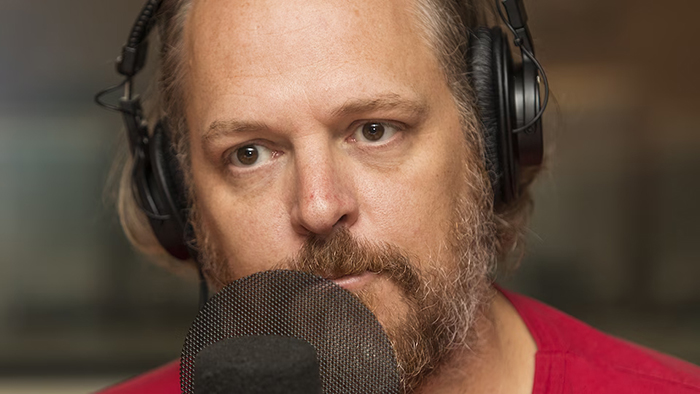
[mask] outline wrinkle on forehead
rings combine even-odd
[[[317,69],[319,63],[338,64],[348,60],[347,49],[352,49],[352,59],[357,60],[371,61],[379,55],[398,55],[398,53],[386,53],[386,48],[400,48],[416,50],[413,17],[407,6],[407,0],[363,0],[359,1],[299,0],[286,1],[264,0],[252,2],[217,0],[195,1],[191,16],[187,43],[192,62],[198,66],[205,62],[216,67],[227,67],[244,75],[261,75],[285,72],[284,64],[294,64],[295,68]],[[274,65],[266,60],[277,60]]]

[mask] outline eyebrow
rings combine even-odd
[[[381,111],[396,110],[404,112],[408,115],[417,119],[421,119],[428,110],[428,104],[423,100],[406,98],[394,93],[389,93],[370,98],[349,99],[341,106],[331,112],[331,116],[335,118],[340,118],[358,114],[376,111]],[[200,138],[205,142],[220,137],[245,132],[264,130],[269,129],[268,125],[262,122],[251,122],[232,119],[232,120],[214,120]]]
[[[244,132],[267,129],[269,127],[265,124],[260,122],[250,122],[235,120],[217,120],[212,122],[202,136],[202,140],[205,142],[222,136]]]
[[[411,99],[402,97],[394,93],[390,93],[381,95],[377,97],[368,99],[363,98],[359,99],[351,99],[347,101],[339,108],[333,111],[332,114],[335,117],[341,117],[359,113],[381,110],[400,110],[406,112],[411,115],[417,117],[424,115],[428,108],[427,102],[421,100]]]

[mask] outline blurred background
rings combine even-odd
[[[506,286],[543,300],[603,330],[700,364],[700,203],[700,72],[700,59],[694,28],[700,3],[690,0],[525,0],[540,60],[546,67],[555,97],[547,114],[548,167],[535,187],[536,208],[529,235],[529,251],[516,275],[502,280]],[[120,230],[114,207],[104,202],[104,189],[121,131],[120,116],[97,108],[91,100],[96,91],[118,81],[112,64],[143,1],[40,0],[0,0],[0,393],[87,393],[178,357],[184,336],[196,312],[197,284],[147,262],[133,251]]]

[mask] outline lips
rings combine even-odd
[[[375,278],[377,274],[369,271],[366,271],[361,273],[341,276],[331,277],[326,278],[331,280],[338,285],[349,291],[359,290]]]

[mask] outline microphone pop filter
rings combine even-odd
[[[391,343],[374,315],[351,293],[329,280],[300,271],[277,270],[262,272],[234,281],[211,298],[201,310],[193,323],[185,340],[181,356],[180,375],[182,393],[193,394],[195,386],[196,357],[203,349],[230,338],[265,336],[289,337],[305,341],[315,349],[318,362],[323,393],[329,394],[334,393],[399,393],[400,382],[397,364]]]

